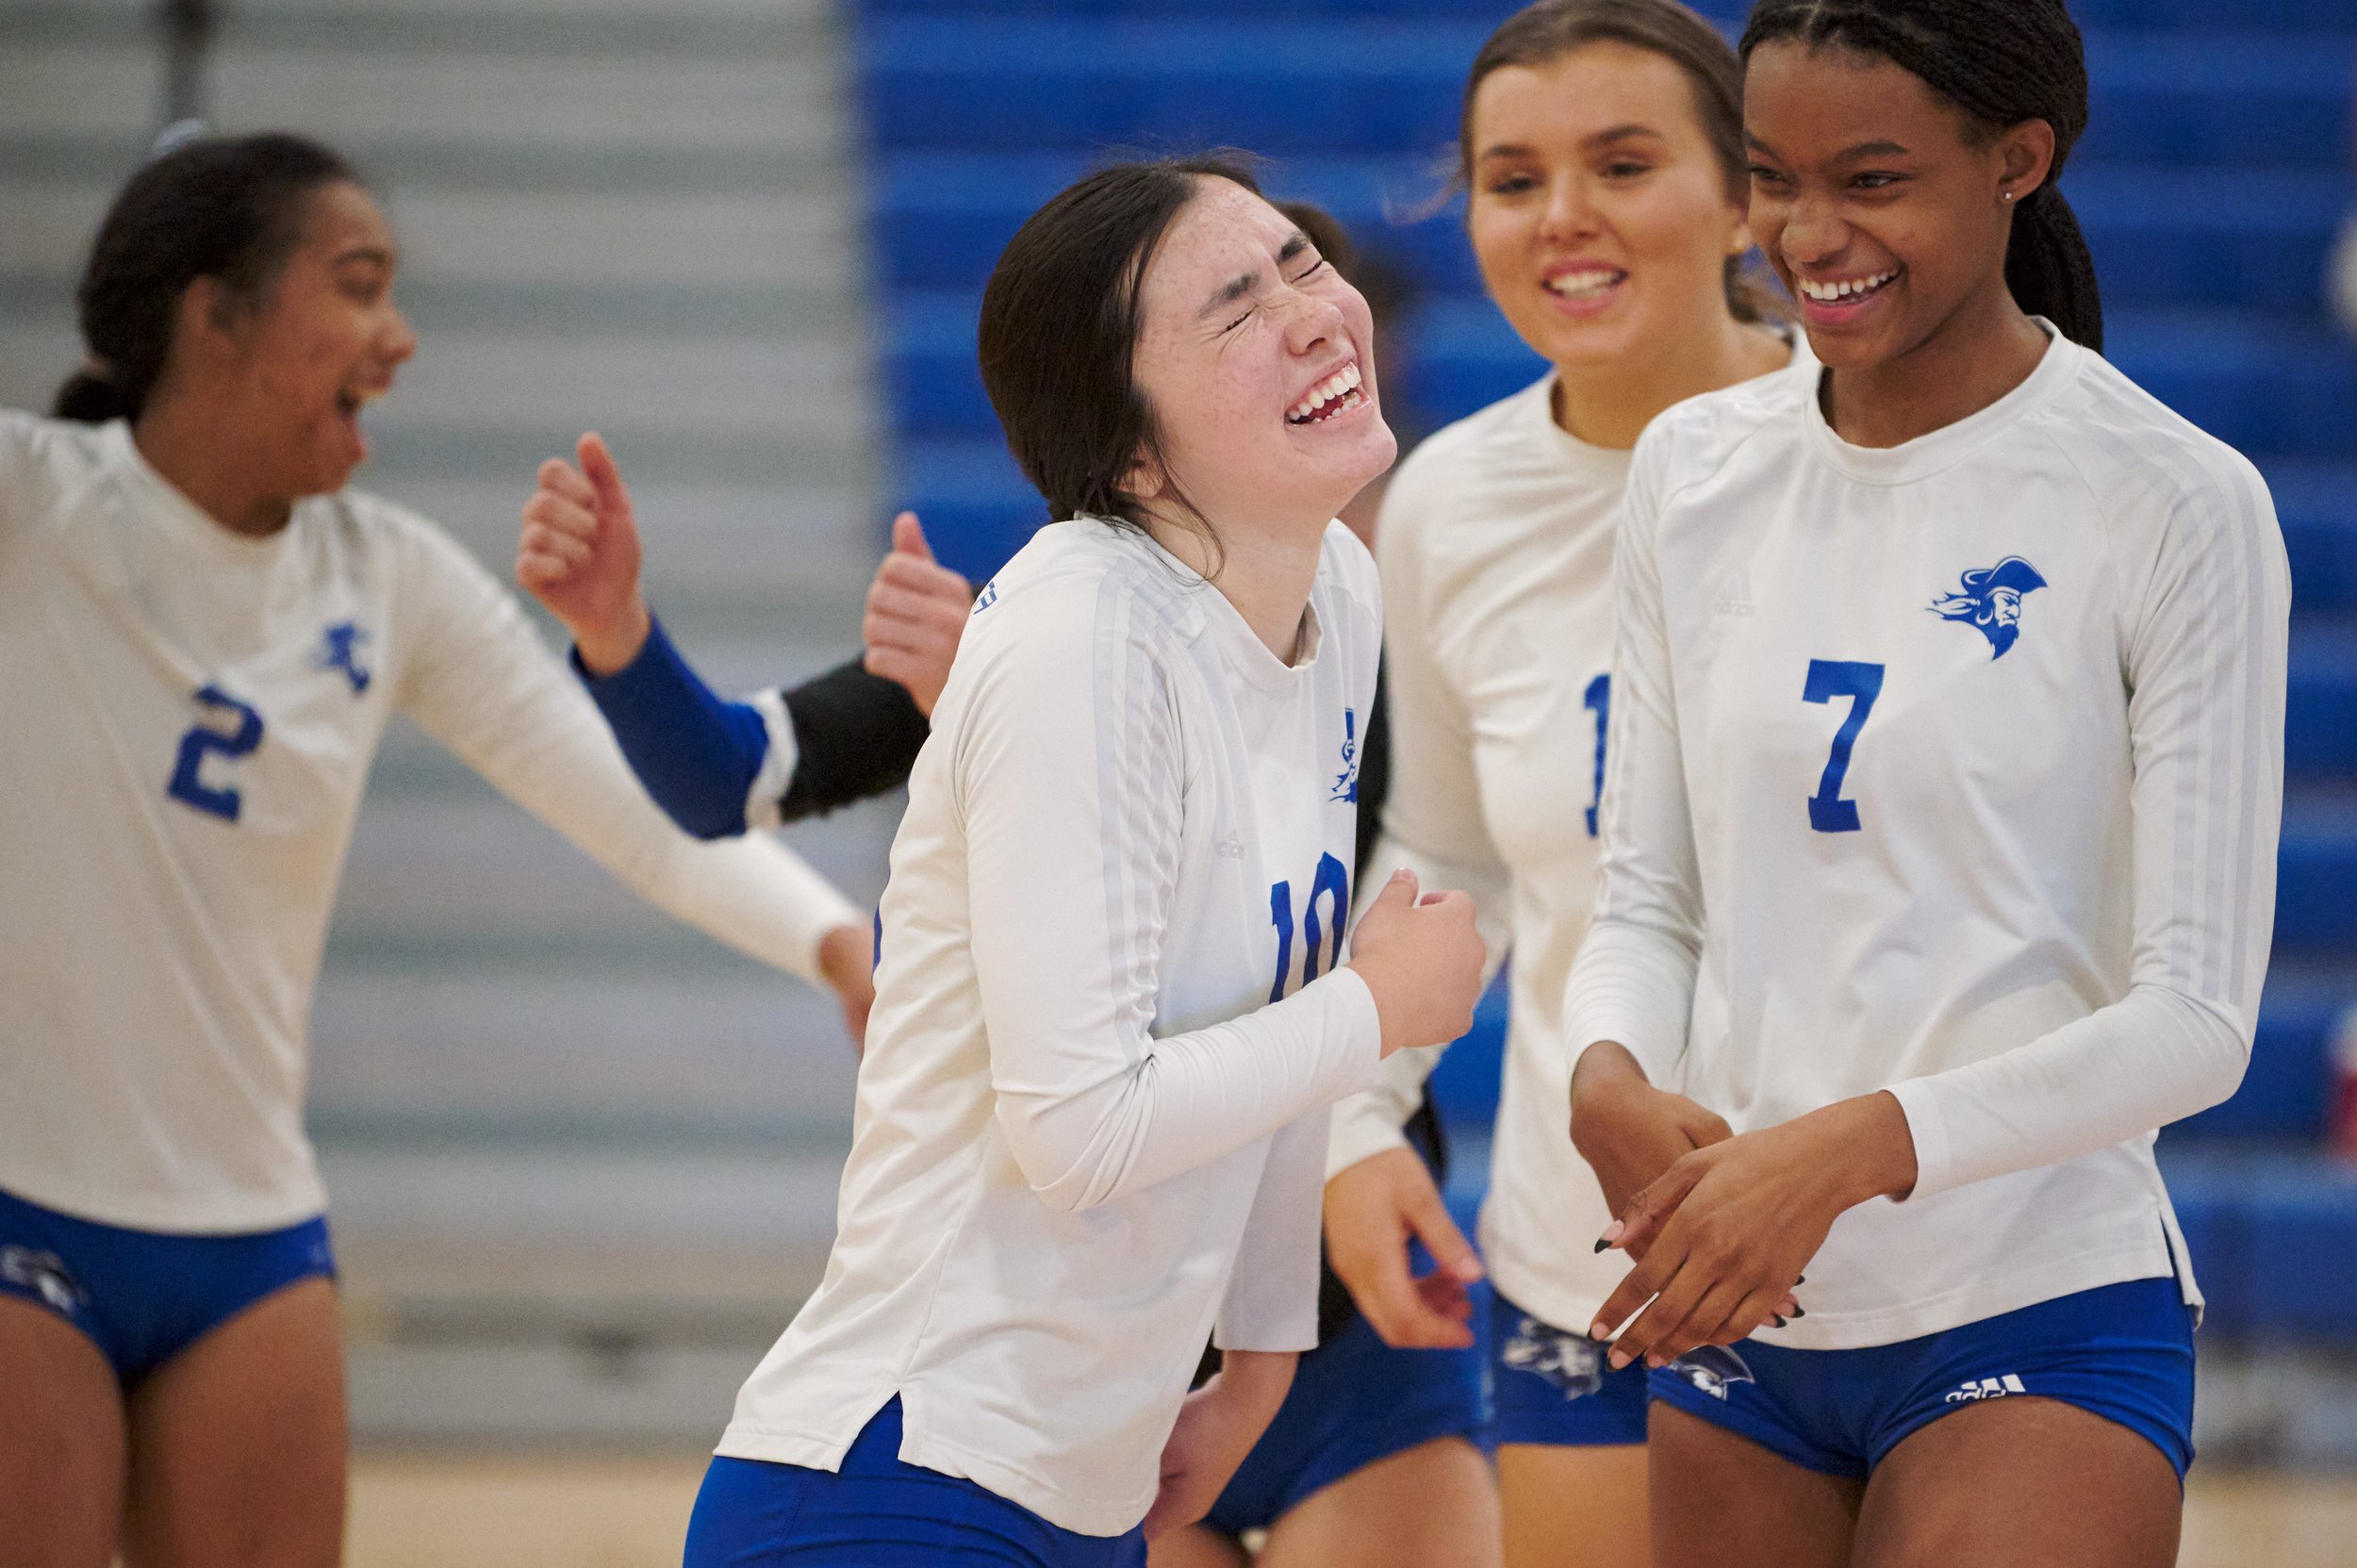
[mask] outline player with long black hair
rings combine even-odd
[[[2165,408],[2103,360],[2095,272],[2057,182],[2087,116],[2080,38],[2059,0],[1767,0],[1743,39],[1752,230],[1798,301],[1822,375],[1770,379],[1686,403],[1640,441],[1619,547],[1618,636],[1598,913],[1569,985],[1574,1141],[1601,1163],[1633,1135],[1629,1108],[1672,1083],[1725,1116],[1737,1135],[1677,1159],[1599,1239],[1641,1259],[1593,1326],[1652,1372],[1655,1552],[1664,1565],[2060,1564],[2158,1568],[2174,1560],[2190,1434],[2197,1288],[2151,1151],[2155,1129],[2229,1096],[2243,1073],[2268,955],[2282,778],[2289,574],[2266,487],[2248,461]],[[1805,1316],[1770,1315],[1796,1287]]]
[[[54,419],[0,412],[0,1539],[11,1562],[330,1565],[341,1557],[346,1443],[338,1307],[322,1187],[302,1123],[309,1012],[338,878],[382,729],[400,710],[662,909],[834,991],[857,1024],[869,1000],[867,924],[803,864],[770,840],[703,846],[673,828],[640,790],[593,709],[497,583],[438,527],[346,483],[367,452],[360,411],[389,389],[417,339],[392,300],[398,253],[380,208],[342,157],[304,138],[269,134],[193,140],[152,161],[127,183],[105,217],[78,290],[88,364],[60,389]]]

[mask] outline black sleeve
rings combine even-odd
[[[896,682],[869,673],[856,658],[783,693],[796,739],[797,756],[791,783],[781,802],[782,817],[790,821],[823,814],[903,785],[930,732],[930,722],[904,687]]]

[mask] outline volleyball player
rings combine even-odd
[[[1081,179],[1028,221],[995,268],[981,317],[982,377],[1017,458],[1057,515],[982,591],[917,765],[884,899],[879,989],[833,1256],[821,1287],[743,1390],[690,1524],[689,1563],[931,1563],[958,1554],[1020,1563],[1142,1562],[1142,1539],[1199,1516],[1267,1421],[1314,1332],[1317,1212],[1329,1103],[1370,1081],[1389,1050],[1451,1037],[1468,1022],[1481,959],[1469,904],[1395,876],[1364,916],[1345,966],[1355,719],[1371,699],[1379,634],[1374,565],[1333,514],[1393,455],[1379,410],[1366,305],[1235,166],[1193,158],[1112,167]],[[1201,1391],[1185,1392],[1205,1335],[1216,1331],[1227,1364]]]
[[[1691,401],[1659,419],[1638,446],[1619,549],[1618,640],[1599,911],[1569,985],[1575,1140],[1600,1163],[1628,1156],[1637,1108],[1670,1081],[1726,1115],[1737,1136],[1680,1157],[1603,1234],[1643,1258],[1597,1315],[1617,1363],[1652,1365],[1655,1551],[1668,1567],[1921,1563],[2157,1568],[2174,1561],[2190,1439],[2196,1282],[2151,1151],[2156,1128],[2229,1096],[2243,1072],[2268,957],[2280,801],[2289,580],[2268,492],[2249,462],[2163,407],[2105,362],[2093,267],[2055,181],[2086,119],[2080,36],[2057,0],[1771,0],[1754,12],[1743,42],[1754,233],[1798,299],[1822,377],[1772,379]],[[1805,1268],[1804,1318],[1769,1316]]]
[[[307,1017],[338,876],[380,733],[397,708],[656,904],[759,958],[831,986],[855,1015],[866,1007],[867,929],[838,895],[774,842],[700,846],[669,825],[635,784],[594,712],[491,577],[424,519],[343,486],[366,452],[360,409],[388,389],[417,340],[391,300],[397,256],[381,212],[339,157],[294,136],[265,135],[185,144],[140,170],[109,208],[78,290],[91,364],[60,391],[58,419],[0,412],[0,1557],[35,1564],[332,1564],[341,1556],[346,1442],[336,1289],[320,1179],[302,1126]]]
[[[1607,1374],[1585,1328],[1627,1264],[1586,1245],[1612,1213],[1569,1138],[1560,993],[1593,899],[1593,811],[1609,696],[1611,534],[1630,448],[1646,421],[1674,400],[1782,368],[1794,356],[1739,276],[1746,233],[1738,61],[1710,26],[1670,0],[1551,0],[1516,13],[1487,41],[1470,69],[1459,144],[1470,237],[1491,294],[1525,342],[1554,365],[1534,386],[1437,434],[1401,466],[1386,497],[1376,544],[1384,582],[1393,778],[1376,860],[1473,893],[1492,963],[1512,952],[1512,1009],[1483,1246],[1494,1286],[1492,1364],[1499,1497],[1477,1447],[1479,1375],[1462,1287],[1478,1270],[1402,1126],[1439,1051],[1406,1052],[1387,1062],[1381,1087],[1338,1111],[1326,1206],[1328,1251],[1365,1319],[1306,1360],[1285,1409],[1197,1535],[1201,1562],[1235,1561],[1244,1528],[1272,1526],[1261,1563],[1433,1564],[1496,1560],[1501,1506],[1508,1563],[1645,1564],[1644,1369]],[[1722,1131],[1709,1113],[1686,1105],[1656,1131],[1677,1151]],[[1404,1236],[1419,1236],[1443,1264],[1413,1279]],[[1189,1560],[1157,1546],[1157,1563]]]

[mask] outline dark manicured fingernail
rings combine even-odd
[[[1611,1244],[1607,1241],[1600,1240],[1594,1244],[1593,1252],[1600,1254],[1609,1249]]]
[[[1805,1309],[1796,1304],[1790,1314],[1791,1318],[1797,1319],[1806,1315]]]
[[[1782,1314],[1772,1314],[1775,1326],[1781,1329],[1788,1326],[1788,1319]]]
[[[1795,1282],[1795,1287],[1805,1283],[1806,1278],[1805,1274],[1797,1277]]]

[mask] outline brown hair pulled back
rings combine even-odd
[[[1730,200],[1739,207],[1747,201],[1749,180],[1742,140],[1741,66],[1734,51],[1708,23],[1676,0],[1541,0],[1512,14],[1497,27],[1474,58],[1463,92],[1459,137],[1459,180],[1470,190],[1475,158],[1473,114],[1476,91],[1488,75],[1506,67],[1541,67],[1588,44],[1610,41],[1656,54],[1680,68],[1689,82],[1698,121],[1721,170]],[[1745,274],[1744,258],[1728,257],[1724,272],[1727,305],[1736,320],[1756,323],[1776,314]]]
[[[1243,155],[1211,154],[1114,164],[1089,173],[1061,192],[1027,220],[1001,254],[983,292],[978,338],[981,376],[1014,456],[1058,520],[1091,515],[1144,528],[1146,511],[1124,485],[1140,462],[1162,459],[1155,412],[1134,382],[1133,360],[1142,317],[1141,284],[1161,240],[1205,179],[1225,179],[1259,194]],[[1182,496],[1170,493],[1177,509],[1210,530]]]

